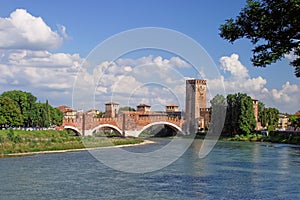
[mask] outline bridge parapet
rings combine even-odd
[[[111,126],[115,127],[124,132],[130,132],[135,131],[134,132],[142,130],[147,126],[152,124],[156,124],[156,122],[160,122],[159,124],[173,124],[181,129],[183,123],[183,119],[179,119],[178,117],[170,117],[166,115],[148,115],[137,113],[138,114],[130,113],[124,113],[115,118],[96,118],[90,115],[85,115],[79,116],[74,119],[66,119],[62,122],[64,127],[73,127],[82,132],[83,127],[86,132],[93,130],[97,127],[101,128],[105,127],[109,128]]]

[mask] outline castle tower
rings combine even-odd
[[[114,102],[109,102],[105,104],[105,118],[116,118],[119,112],[119,104]]]
[[[190,79],[191,80],[186,80],[186,115],[185,113],[186,122],[191,125],[191,123],[199,123],[194,119],[200,119],[201,113],[200,111],[206,109],[206,80]],[[190,130],[190,132],[193,131],[197,131],[195,130]],[[192,127],[188,128],[191,129],[191,128]]]

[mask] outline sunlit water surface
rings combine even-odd
[[[114,170],[104,165],[93,157],[88,151],[54,154],[45,154],[30,156],[0,159],[0,200],[17,199],[39,200],[44,199],[300,199],[300,146],[262,143],[238,142],[219,142],[208,156],[203,159],[198,159],[198,151],[202,140],[196,140],[180,159],[163,169],[154,172],[142,174],[131,174]],[[131,151],[142,152],[155,150],[167,143],[167,139],[160,139],[154,144],[144,146],[126,147]]]

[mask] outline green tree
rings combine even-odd
[[[298,128],[296,127],[300,127],[300,117],[298,117],[295,115],[291,115],[290,117],[289,115],[289,120],[290,124],[294,129],[295,130]]]
[[[23,118],[19,109],[15,104],[13,100],[6,96],[4,97],[0,96],[0,123],[1,127],[4,126],[21,126],[23,123]]]
[[[225,125],[224,127],[226,132],[232,133],[236,133],[237,132],[239,113],[239,106],[237,100],[237,94],[228,94],[227,97],[227,110],[226,114]]]
[[[267,113],[265,109],[265,105],[261,102],[259,102],[258,105],[258,120],[261,124],[264,128],[267,124]]]
[[[44,126],[47,127],[51,126],[51,120],[52,122],[51,115],[51,108],[52,108],[49,104],[47,99],[46,101],[44,111],[44,116],[45,114],[44,118],[45,116]]]
[[[218,94],[210,101],[211,105],[211,118],[210,129],[212,130],[211,132],[216,134],[221,132],[224,126],[225,119],[226,115],[227,103],[226,98],[222,95]]]
[[[279,119],[279,115],[278,117],[279,112],[278,109],[274,108],[266,108],[263,106],[261,106],[261,108],[259,104],[259,118],[258,121],[262,123],[260,124],[264,127],[268,127],[268,129],[276,129],[274,128],[278,125]]]
[[[237,93],[239,94],[229,94],[227,97],[227,109],[225,122],[224,131],[233,134],[237,133],[248,134],[255,129],[256,125],[256,124],[253,107],[253,103],[251,97],[245,94]]]
[[[123,107],[122,107],[118,110],[123,111],[136,111],[134,108],[127,106]]]
[[[45,124],[46,117],[45,110],[45,105],[43,103],[37,102],[39,103],[35,103],[35,108],[34,112],[33,125],[39,127],[46,127]]]
[[[3,127],[4,125],[15,126],[21,126],[21,125],[29,127],[29,126],[48,127],[52,125],[62,125],[63,113],[56,108],[53,108],[49,103],[47,99],[45,103],[36,102],[37,98],[30,93],[17,90],[13,91],[9,91],[5,92],[1,95],[2,101],[5,106],[1,108],[3,114],[0,113],[0,127]]]
[[[7,123],[7,122],[6,118],[2,115],[0,115],[0,127],[1,129],[4,128]]]
[[[49,127],[52,125],[56,125],[60,126],[62,124],[63,114],[59,109],[55,108],[54,108],[49,104],[48,104],[46,100],[46,103],[41,103],[39,102],[35,104],[35,108],[33,122],[34,126],[41,127]]]
[[[299,16],[300,10],[300,0],[247,0],[247,4],[241,11],[235,20],[231,18],[226,20],[225,24],[220,26],[220,36],[225,39],[233,43],[235,41],[240,38],[245,38],[250,39],[255,46],[253,50],[253,55],[251,59],[254,66],[259,66],[264,67],[279,60],[289,53],[293,53],[298,57],[289,64],[295,67],[295,75],[300,78],[300,32],[299,34],[300,20]]]
[[[52,125],[56,125],[58,126],[62,125],[63,119],[63,113],[57,108],[55,108],[51,107],[50,109],[50,113]]]
[[[3,93],[1,96],[5,97],[9,97],[10,99],[14,101],[15,105],[17,106],[20,111],[24,121],[23,124],[28,127],[33,125],[32,121],[33,121],[34,112],[35,108],[35,103],[37,99],[37,98],[30,93],[17,90],[12,90],[14,91],[8,91]]]
[[[245,94],[240,94],[239,97],[240,105],[240,109],[239,126],[239,130],[244,133],[249,134],[254,130],[256,126],[256,122],[254,114],[253,104],[252,99],[251,97]]]
[[[274,128],[278,125],[279,119],[279,115],[278,117],[279,112],[278,109],[274,108],[268,108],[266,109],[267,111],[267,117],[268,125],[274,127]]]

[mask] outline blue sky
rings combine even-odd
[[[0,54],[2,58],[0,62],[1,78],[0,92],[12,89],[18,89],[30,91],[42,101],[48,99],[53,105],[72,104],[72,82],[74,82],[75,71],[80,68],[80,64],[97,45],[113,35],[130,29],[146,27],[161,27],[178,31],[192,38],[204,48],[214,61],[225,81],[225,89],[229,92],[245,92],[262,101],[268,106],[277,107],[283,112],[293,113],[300,109],[300,84],[299,79],[295,78],[293,72],[293,67],[289,66],[287,58],[266,68],[257,68],[252,66],[250,61],[252,45],[248,40],[243,39],[231,44],[219,37],[219,27],[226,19],[236,16],[244,5],[245,1],[236,0],[226,1],[221,0],[205,1],[180,1],[162,0],[145,1],[135,0],[123,1],[119,0],[107,1],[90,0],[82,1],[62,1],[54,0],[48,1],[28,0],[24,1],[2,0],[0,4],[0,35],[4,35],[0,40]],[[24,43],[22,39],[14,41],[13,45],[7,42],[10,38],[19,31],[21,26],[6,24],[14,17],[10,16],[18,9],[23,9],[27,12],[19,12],[15,21],[24,23],[29,29],[21,29],[28,31],[28,37],[33,37],[30,30],[38,35],[46,32],[39,32],[36,18],[40,17],[44,25],[50,29],[48,43],[40,37],[36,40],[28,40]],[[160,56],[164,59],[171,60],[172,55],[157,52],[143,52],[139,54],[128,54],[129,58],[135,61],[139,60],[139,57],[153,55],[152,65],[156,57]],[[97,103],[103,104],[105,94],[97,94],[101,100]],[[36,58],[41,58],[42,53],[45,59],[36,63]],[[252,85],[256,82],[260,86],[256,88]],[[243,73],[241,77],[237,77],[238,73]],[[107,84],[103,90],[107,91]],[[122,67],[120,64],[114,67]],[[160,101],[162,105],[166,101]],[[242,86],[238,84],[246,83]]]

